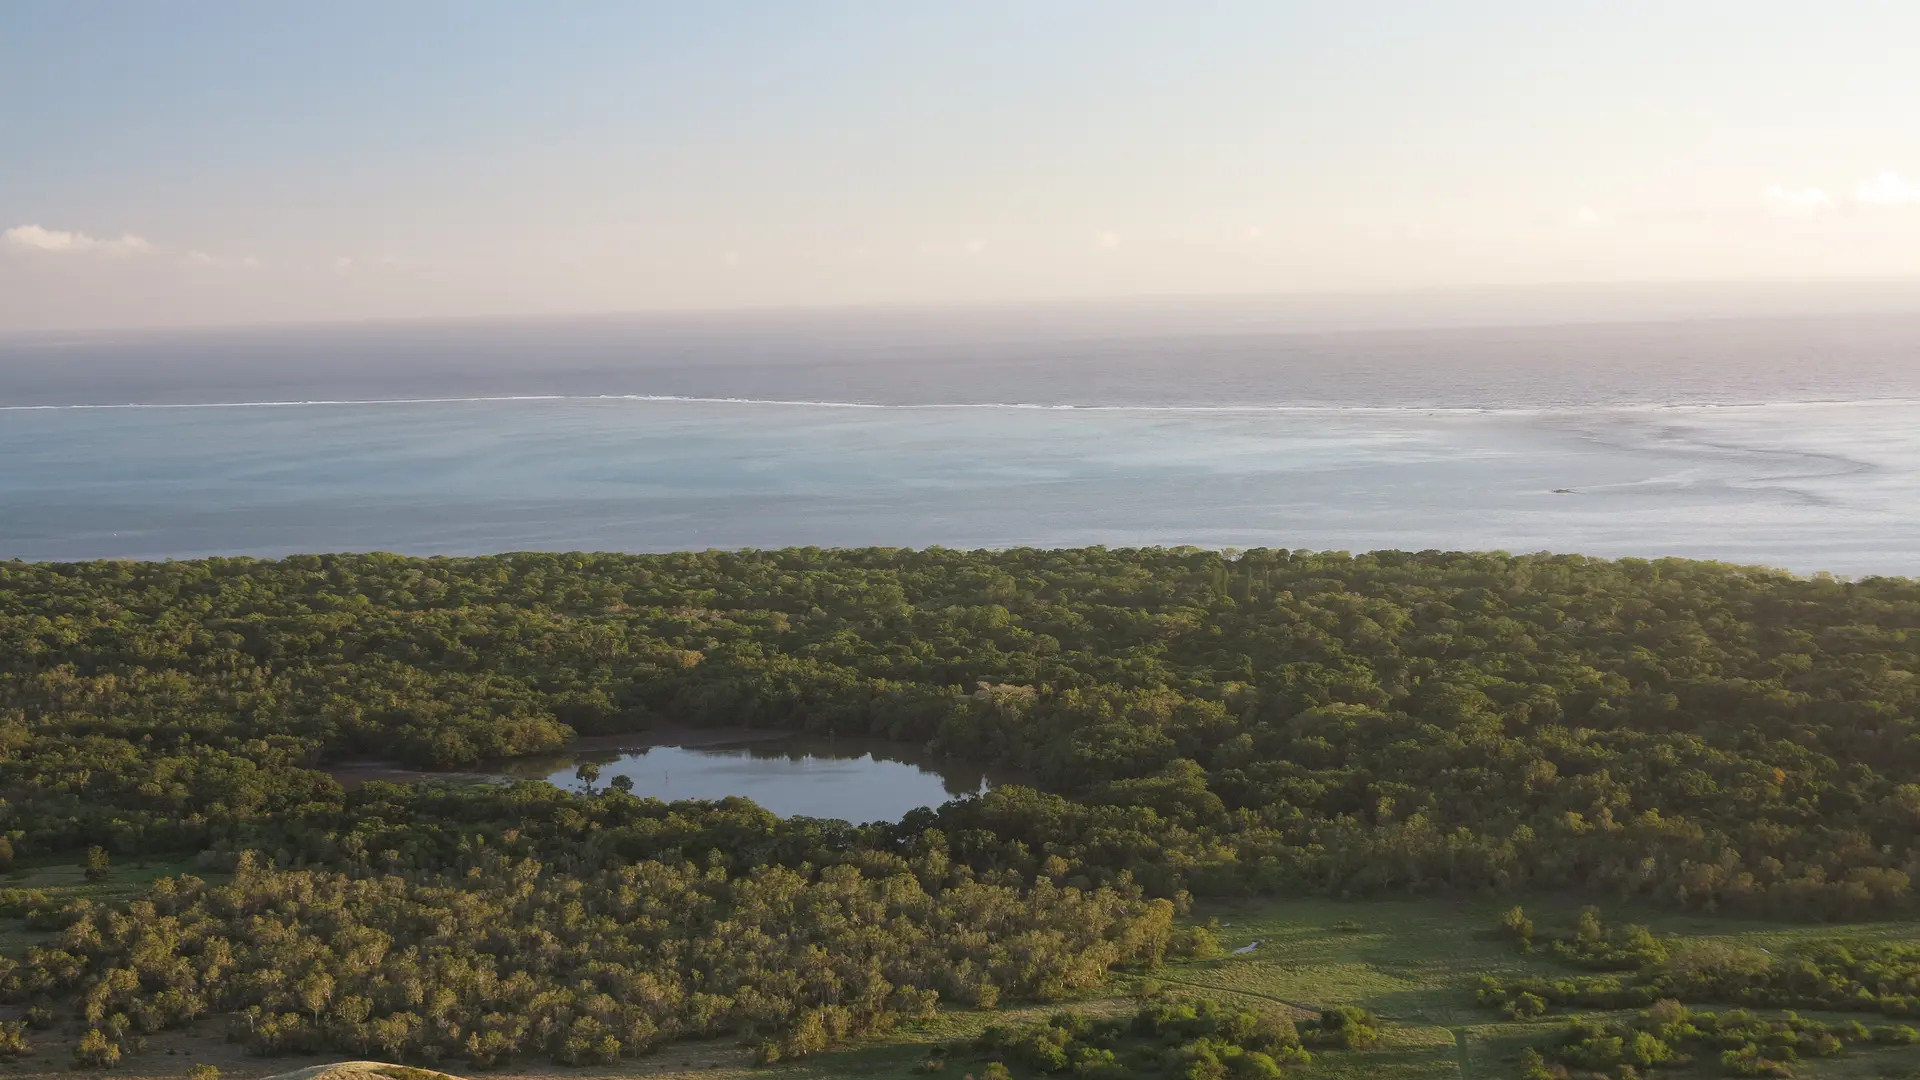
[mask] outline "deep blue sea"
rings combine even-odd
[[[1845,574],[1920,574],[1920,315],[1839,316],[1494,327],[1298,330],[1230,317],[1128,318],[1083,311],[1063,315],[860,313],[528,320],[0,339],[0,558],[56,560],[369,550],[460,554],[532,549],[660,550],[808,545],[1062,545],[1553,550],[1612,556],[1682,555]]]

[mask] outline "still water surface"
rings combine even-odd
[[[670,801],[744,796],[780,816],[807,816],[863,822],[899,819],[914,808],[937,806],[958,797],[986,791],[996,780],[978,767],[932,758],[910,745],[878,740],[798,736],[754,737],[750,740],[716,746],[697,738],[679,740],[689,745],[646,745],[646,736],[636,736],[628,748],[577,749],[565,754],[530,757],[502,764],[496,771],[515,778],[544,780],[577,791],[586,785],[578,774],[582,764],[599,767],[593,787],[601,791],[619,775],[633,780],[633,794]]]

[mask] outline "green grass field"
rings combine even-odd
[[[1475,1005],[1474,990],[1480,976],[1568,971],[1548,958],[1524,955],[1491,932],[1501,911],[1512,903],[1423,901],[1361,903],[1302,900],[1212,907],[1229,949],[1258,939],[1263,945],[1252,954],[1171,967],[1161,979],[1222,996],[1232,993],[1313,1008],[1334,1004],[1362,1004],[1392,1024],[1394,1043],[1349,1064],[1333,1055],[1304,1075],[1382,1077],[1507,1077],[1517,1075],[1516,1057],[1525,1045],[1548,1037],[1567,1023],[1565,1013],[1516,1024]],[[1857,924],[1844,927],[1706,919],[1648,910],[1608,909],[1609,920],[1641,922],[1658,932],[1744,943],[1782,952],[1802,941],[1826,937],[1920,939],[1920,922]],[[1846,1059],[1801,1064],[1797,1076],[1918,1076],[1919,1052],[1895,1050],[1861,1052]],[[1537,921],[1571,923],[1579,903],[1534,901],[1527,906]]]
[[[1565,971],[1549,958],[1523,955],[1491,932],[1500,912],[1512,902],[1405,901],[1372,903],[1293,900],[1210,906],[1195,914],[1220,920],[1222,941],[1231,949],[1260,940],[1254,953],[1172,965],[1144,979],[1119,979],[1112,996],[1071,1005],[1110,1013],[1132,1007],[1128,996],[1144,981],[1219,998],[1282,1004],[1304,1012],[1338,1004],[1361,1004],[1389,1022],[1380,1046],[1364,1052],[1322,1051],[1313,1066],[1289,1074],[1324,1080],[1515,1077],[1519,1051],[1565,1026],[1565,1013],[1516,1023],[1475,1005],[1474,992],[1481,975]],[[926,1076],[916,1069],[932,1045],[962,1045],[1005,1014],[951,1013],[923,1029],[903,1032],[877,1045],[835,1053],[779,1070],[797,1076],[889,1080]],[[1646,910],[1608,909],[1609,918],[1646,923],[1656,932],[1744,943],[1782,952],[1805,940],[1834,937],[1920,940],[1920,922],[1854,924],[1843,927],[1707,919]],[[1909,1048],[1861,1049],[1839,1059],[1798,1063],[1794,1075],[1815,1078],[1920,1077],[1920,1050]],[[1535,901],[1528,906],[1538,920],[1572,922],[1579,903]],[[944,1071],[961,1080],[971,1060],[957,1051]],[[1672,1077],[1718,1075],[1711,1065],[1659,1073]]]
[[[1516,1023],[1475,1005],[1474,991],[1481,975],[1569,972],[1547,957],[1523,954],[1492,932],[1499,914],[1511,901],[1346,902],[1291,900],[1206,906],[1194,918],[1216,920],[1226,948],[1261,942],[1252,953],[1172,964],[1153,974],[1117,978],[1101,996],[1054,1006],[943,1012],[937,1019],[865,1044],[776,1067],[752,1068],[743,1048],[730,1042],[676,1045],[654,1056],[608,1068],[566,1069],[531,1062],[503,1072],[525,1076],[674,1076],[884,1080],[928,1077],[920,1067],[934,1047],[949,1047],[945,1068],[930,1075],[959,1080],[983,1066],[966,1047],[989,1024],[1035,1019],[1066,1007],[1105,1015],[1132,1010],[1135,996],[1153,982],[1163,990],[1289,1007],[1301,1016],[1339,1003],[1364,1006],[1386,1021],[1382,1043],[1367,1051],[1319,1051],[1314,1065],[1288,1073],[1306,1080],[1471,1080],[1518,1076],[1517,1056],[1527,1044],[1549,1038],[1567,1023],[1566,1013]],[[1779,953],[1816,938],[1920,940],[1920,922],[1828,925],[1782,924],[1680,916],[1658,911],[1606,908],[1608,920],[1644,922],[1656,932],[1755,945]],[[205,1032],[164,1034],[118,1072],[129,1077],[181,1075],[194,1062],[211,1062],[235,1079],[285,1072],[312,1060],[242,1058],[210,1025]],[[116,868],[106,883],[85,883],[77,867],[51,866],[16,872],[3,884],[104,899],[127,895],[156,875],[186,868],[158,863]],[[1793,1075],[1815,1079],[1920,1077],[1920,1047],[1858,1048],[1842,1058],[1797,1063]],[[67,1074],[66,1050],[43,1036],[44,1050],[0,1071],[19,1076]],[[1526,907],[1541,925],[1571,924],[1580,902],[1532,900]],[[0,921],[0,948],[14,954],[40,936],[11,919]],[[1719,1075],[1711,1064],[1653,1074],[1675,1078]]]

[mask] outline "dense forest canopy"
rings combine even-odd
[[[1920,812],[1920,584],[1905,579],[1821,580],[1707,563],[1494,555],[1082,550],[985,552],[803,550],[650,556],[529,554],[477,559],[411,559],[378,555],[146,564],[0,565],[0,739],[7,825],[25,851],[208,846],[259,820],[339,812],[344,796],[315,766],[366,754],[446,767],[558,746],[574,733],[635,732],[660,723],[754,725],[909,739],[1024,770],[1061,799],[1015,789],[944,813],[945,823],[1107,871],[1128,868],[1159,889],[1376,889],[1600,884],[1686,903],[1810,905],[1823,910],[1905,903]]]
[[[1920,857],[1920,583],[1906,579],[1831,580],[1705,562],[1459,553],[1095,550],[982,552],[883,549],[414,559],[378,554],[156,563],[0,564],[0,823],[17,857],[182,852],[243,873],[226,886],[173,881],[132,918],[174,921],[141,939],[117,912],[38,910],[34,917],[77,939],[7,972],[2,990],[19,1002],[94,994],[98,1023],[126,1031],[173,1020],[130,1013],[106,987],[177,985],[206,1011],[253,1011],[246,1037],[259,1045],[371,1047],[376,1023],[415,1054],[544,1051],[571,1061],[641,1048],[678,1031],[768,1029],[767,1053],[798,1052],[942,1000],[1046,995],[1182,947],[1157,899],[1307,891],[1339,896],[1415,891],[1579,888],[1697,908],[1837,919],[1911,908]],[[686,967],[640,967],[667,994],[642,1007],[631,979],[604,984],[605,1001],[551,1005],[547,1026],[500,1050],[486,1016],[530,1016],[530,996],[580,981],[566,934],[513,998],[504,944],[480,983],[431,1009],[368,960],[310,959],[349,1006],[342,1020],[247,971],[294,969],[281,952],[247,953],[245,913],[297,893],[425,965],[437,955],[408,906],[445,907],[451,894],[491,917],[559,927],[618,906],[635,867],[668,891],[659,902],[760,915],[750,881],[833,897],[860,933],[905,935],[863,969],[793,989],[777,1005],[693,1002]],[[443,768],[558,747],[573,736],[666,726],[759,726],[915,741],[946,755],[1007,765],[1036,780],[886,824],[781,821],[741,801],[667,806],[614,791],[587,796],[541,786],[340,788],[323,767],[369,755]],[[970,919],[993,918],[1045,939],[1046,979],[968,946]],[[217,953],[210,968],[156,975],[133,960],[173,934]],[[1065,895],[1100,912],[1096,937],[1059,936]],[[668,933],[683,952],[704,941],[698,919]],[[833,952],[843,927],[807,940]],[[951,944],[934,960],[915,934]]]

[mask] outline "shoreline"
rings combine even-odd
[[[410,766],[390,759],[360,759],[338,762],[321,768],[350,791],[372,781],[407,783],[433,779],[494,783],[516,782],[532,778],[501,771],[489,771],[516,763],[598,752],[640,752],[659,747],[711,749],[796,738],[796,733],[769,729],[732,727],[706,728],[663,727],[635,733],[580,736],[559,747],[522,756],[485,762],[475,769],[441,771]]]

